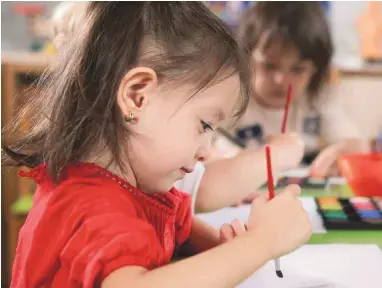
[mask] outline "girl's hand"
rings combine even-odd
[[[313,162],[310,168],[310,174],[313,175],[322,177],[329,176],[338,176],[337,158],[342,155],[349,153],[366,153],[371,151],[371,146],[369,142],[364,140],[358,139],[348,139],[350,140],[345,140],[336,144],[331,145],[322,150]]]
[[[240,236],[246,233],[246,225],[239,220],[238,219],[234,219],[231,223],[232,224],[224,224],[220,229],[220,243],[224,243],[229,241],[238,236]]]
[[[293,251],[308,241],[311,235],[311,224],[308,215],[297,198],[301,191],[298,185],[291,185],[287,187],[273,199],[269,201],[264,194],[253,201],[246,234],[251,235],[256,242],[260,241],[271,257],[272,259],[277,258]]]
[[[273,166],[276,170],[283,171],[290,169],[296,168],[300,163],[302,159],[304,154],[304,150],[305,146],[303,141],[297,133],[287,133],[285,134],[271,135],[267,137],[267,141],[271,148],[272,152],[272,156]]]
[[[334,176],[339,173],[337,167],[336,163],[337,157],[341,155],[343,153],[341,152],[343,148],[339,145],[335,144],[327,147],[319,153],[319,154],[315,159],[311,165],[310,170],[310,174],[313,176],[325,177],[328,176]]]

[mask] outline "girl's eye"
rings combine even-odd
[[[277,65],[273,64],[275,63],[266,62],[265,64],[264,62],[264,66],[267,71],[273,71],[277,70]]]
[[[304,68],[306,67],[299,66],[295,66],[291,69],[292,73],[293,73],[297,75],[304,73],[306,69]]]
[[[211,125],[206,122],[202,120],[200,121],[204,132],[213,131],[213,127],[212,129]]]

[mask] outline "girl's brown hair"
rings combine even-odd
[[[128,70],[138,65],[150,67],[157,73],[159,83],[194,83],[197,92],[233,73],[238,73],[241,81],[241,101],[236,114],[241,114],[246,107],[250,93],[250,73],[245,61],[240,55],[235,39],[223,23],[207,9],[202,2],[115,2],[90,2],[84,15],[73,34],[68,37],[68,41],[59,53],[56,63],[42,81],[44,91],[31,97],[16,119],[3,133],[5,140],[3,149],[6,154],[3,164],[34,167],[42,163],[48,163],[49,171],[55,181],[62,166],[85,159],[92,153],[106,149],[111,152],[113,160],[122,168],[121,153],[122,142],[127,134],[122,115],[115,101],[117,90],[123,77]],[[27,120],[32,124],[31,129],[23,133],[23,123]]]
[[[247,53],[247,59],[250,59],[252,52],[257,46],[262,35],[267,35],[265,49],[276,39],[281,39],[287,44],[293,44],[297,49],[302,59],[312,61],[316,69],[316,71],[311,80],[308,87],[308,96],[312,99],[316,97],[322,86],[328,78],[331,59],[333,54],[333,46],[330,31],[322,4],[318,2],[303,2],[299,1],[295,2],[266,1],[256,3],[244,14],[239,27],[239,37],[243,45],[242,49]]]

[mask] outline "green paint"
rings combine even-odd
[[[341,210],[337,211],[323,211],[324,215],[328,218],[343,219],[347,219],[347,217],[345,213]]]

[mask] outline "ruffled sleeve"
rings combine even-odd
[[[62,251],[60,259],[63,265],[66,265],[69,273],[69,281],[72,283],[79,283],[81,287],[99,287],[104,279],[112,272],[124,266],[134,265],[143,267],[147,269],[152,269],[161,264],[161,250],[156,233],[152,226],[146,222],[133,216],[129,216],[120,212],[113,212],[107,204],[101,202],[91,208],[92,213],[85,213],[84,219],[76,228],[74,232]]]

